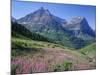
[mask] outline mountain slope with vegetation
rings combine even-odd
[[[96,61],[96,43],[94,43],[81,49],[80,51],[83,55],[87,56],[90,60],[91,61],[97,62]]]
[[[25,38],[32,39],[32,40],[45,41],[50,42],[51,41],[51,42],[53,41],[49,39],[37,33],[34,33],[33,31],[33,33],[28,30],[28,29],[21,25],[15,22],[12,22],[12,37],[18,37],[22,38],[20,37]]]
[[[25,27],[32,32],[35,32],[46,37],[50,39],[54,39],[52,40],[57,43],[65,46],[75,48],[73,49],[78,49],[90,44],[94,42],[95,42],[95,34],[94,30],[90,27],[85,17],[77,17],[71,18],[73,19],[69,22],[68,22],[64,19],[58,17],[52,14],[49,10],[42,7],[40,9],[36,10],[36,11],[29,14],[17,20],[17,22]]]
[[[25,16],[26,17],[21,18],[18,20],[12,17],[11,29],[12,29],[11,33],[12,37],[11,42],[11,49],[12,47],[11,54],[11,75],[22,74],[36,73],[45,72],[52,72],[65,71],[80,70],[95,69],[96,67],[96,48],[95,37],[96,37],[95,33],[91,27],[89,25],[86,19],[81,17],[76,17],[71,20],[70,23],[65,20],[51,14],[49,10],[45,9],[43,7],[38,10],[32,13]]]
[[[52,72],[65,71],[76,70],[93,69],[95,68],[95,64],[93,63],[91,64],[88,58],[84,55],[77,51],[74,51],[67,48],[58,44],[48,43],[49,42],[36,41],[27,39],[17,38],[12,38],[12,60],[11,58],[12,62],[11,61],[12,65],[12,72],[15,72],[17,74],[32,73],[45,72]],[[25,68],[26,66],[27,68],[27,69]]]

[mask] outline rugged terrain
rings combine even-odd
[[[68,22],[64,19],[62,19],[58,17],[53,15],[48,9],[44,9],[42,6],[41,8],[17,20],[16,19],[12,17],[12,33],[11,31],[12,37],[11,41],[12,46],[11,55],[11,69],[12,75],[17,74],[31,73],[48,72],[68,71],[78,70],[82,70],[95,69],[96,67],[96,46],[95,39],[96,35],[94,30],[89,26],[88,22],[85,17],[75,17],[69,22]]]

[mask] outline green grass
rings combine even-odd
[[[66,52],[68,52],[76,56],[81,59],[81,58],[85,58],[86,56],[93,57],[95,56],[95,44],[93,44],[84,48],[79,51],[75,50],[72,50],[68,48],[61,45],[47,42],[40,41],[36,41],[28,39],[23,38],[25,39],[13,37],[12,40],[12,50],[13,48],[12,52],[13,54],[11,55],[17,55],[13,53],[17,53],[18,51],[17,51],[19,49],[20,52],[20,50],[27,49],[35,49],[33,50],[38,51],[38,49],[47,48],[58,48],[62,49]],[[15,49],[16,49],[17,49],[16,51]]]
[[[14,37],[10,40],[12,41],[12,57],[20,56],[21,55],[25,55],[29,53],[34,53],[42,51],[42,48],[61,48],[65,49],[65,47],[60,45],[46,42],[38,41],[31,40],[26,38],[27,39],[23,38],[25,39],[20,38],[16,37],[18,38]]]
[[[12,61],[14,60],[12,59],[17,60],[17,58],[21,60],[25,60],[24,61],[24,63],[27,63],[23,65],[26,66],[27,66],[27,64],[29,61],[31,65],[32,64],[34,63],[33,67],[35,64],[39,65],[39,62],[41,64],[43,68],[45,68],[45,71],[45,72],[49,72],[47,71],[51,72],[52,70],[52,72],[56,71],[54,72],[61,71],[67,71],[75,69],[73,65],[82,63],[83,64],[88,64],[89,66],[89,61],[91,61],[91,58],[94,57],[95,53],[95,44],[93,44],[84,48],[80,50],[72,50],[68,48],[61,45],[47,42],[39,41],[37,41],[25,38],[24,39],[22,38],[16,37],[12,37],[11,42],[12,40],[12,52],[11,50]],[[12,67],[12,73],[13,75],[16,71],[16,66],[16,65],[11,65],[15,67]],[[23,61],[20,61],[19,65],[21,65],[21,62],[23,62]],[[47,68],[46,69],[45,66],[46,65]],[[20,69],[20,67],[17,68],[18,69]],[[37,71],[32,71],[35,72]],[[34,68],[36,68],[35,66]],[[21,69],[23,69],[22,67]],[[19,58],[20,57],[22,58]],[[28,61],[25,61],[26,60]],[[94,64],[95,66],[95,63]]]
[[[17,56],[15,55],[20,55],[23,53],[19,53],[23,51],[24,48],[24,54],[26,49],[27,50],[28,48],[28,53],[30,49],[32,49],[36,52],[37,50],[37,52],[41,50],[40,49],[42,50],[42,48],[55,48],[56,49],[57,48],[62,49],[66,52],[68,52],[76,56],[81,60],[84,60],[85,56],[76,50],[72,50],[68,48],[58,44],[51,43],[40,41],[36,41],[28,39],[17,38],[13,37],[12,40],[12,55]],[[27,52],[27,51],[26,50],[26,52]]]
[[[96,44],[94,43],[90,45],[81,49],[80,52],[84,55],[86,56],[90,63],[91,62],[96,62]]]
[[[72,63],[67,61],[62,62],[64,63],[59,64],[55,64],[50,66],[50,68],[53,69],[51,70],[55,72],[62,71],[68,71],[72,69]]]
[[[24,39],[18,38],[13,37],[12,40],[12,48],[21,48],[19,47],[26,48],[44,48],[42,47],[51,48],[61,48],[65,49],[66,47],[56,44],[45,42],[40,41],[36,41],[28,39]]]
[[[94,43],[90,45],[81,49],[80,52],[85,55],[89,57],[93,57],[91,58],[95,57],[96,53],[96,44]]]

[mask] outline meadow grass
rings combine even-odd
[[[90,66],[90,65],[85,55],[83,54],[78,50],[77,51],[68,49],[69,48],[60,45],[46,42],[38,41],[31,40],[29,39],[13,38],[12,39],[12,56],[11,60],[12,68],[11,67],[12,71],[12,74],[16,73],[17,74],[31,73],[44,72],[65,71],[75,70],[77,66],[82,66],[77,64],[80,64],[85,65],[85,64]],[[86,66],[85,68],[87,68]],[[82,70],[82,67],[81,68]]]

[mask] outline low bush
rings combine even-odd
[[[58,64],[52,65],[52,71],[56,72],[63,71],[68,71],[72,69],[72,63],[70,62],[65,61],[64,63],[60,64]]]
[[[16,75],[16,72],[17,66],[13,64],[11,66],[11,75]]]

